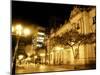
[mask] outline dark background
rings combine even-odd
[[[12,22],[16,21],[20,21],[30,23],[37,24],[44,27],[52,29],[50,28],[54,27],[59,26],[59,25],[64,23],[65,19],[67,19],[68,21],[70,13],[73,7],[73,5],[61,4],[51,3],[47,3],[31,2],[16,1],[12,1]]]

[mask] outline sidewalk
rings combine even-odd
[[[30,73],[43,72],[50,72],[57,71],[55,72],[60,71],[71,71],[75,70],[73,71],[78,70],[86,70],[91,69],[89,67],[91,66],[81,65],[51,65],[37,64],[28,64],[21,66],[25,68],[16,68],[16,72],[19,73]]]

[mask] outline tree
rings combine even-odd
[[[64,41],[61,43],[64,44],[66,47],[67,45],[70,46],[72,49],[73,55],[75,58],[75,53],[73,47],[78,43],[80,39],[80,35],[78,31],[74,30],[71,30],[69,31],[64,34],[63,35],[62,37]]]
[[[85,35],[85,39],[84,42],[81,43],[85,44],[92,44],[96,42],[96,33],[89,33]]]
[[[96,43],[96,33],[93,32],[85,34],[79,33],[75,31],[71,31],[64,33],[66,34],[65,39],[66,37],[66,41],[64,42],[65,44],[70,46],[72,48],[74,59],[75,59],[74,61],[75,65],[79,56],[79,49],[80,45],[85,44],[91,44]],[[73,46],[77,44],[78,48],[74,50],[76,51],[74,53]],[[75,70],[76,68],[78,66],[75,66]],[[73,42],[73,44],[70,43]],[[95,63],[96,62],[92,63],[95,64]],[[74,40],[73,41],[73,39],[74,39]],[[92,60],[92,62],[93,62],[93,61]]]
[[[74,59],[78,59],[79,55],[79,49],[80,45],[85,44],[91,44],[96,42],[96,34],[94,33],[83,34],[78,32],[79,31],[73,29],[69,31],[64,33],[64,34],[61,35],[63,36],[56,36],[51,39],[52,45],[52,47],[55,47],[57,45],[61,45],[68,48],[69,47],[73,48],[72,49]],[[74,46],[77,46],[77,49],[74,49]]]

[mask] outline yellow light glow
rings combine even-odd
[[[44,40],[44,37],[37,37],[37,39]]]
[[[18,56],[19,60],[23,59],[24,56],[22,55],[20,55]]]
[[[40,65],[40,69],[44,69],[46,67],[44,65]]]
[[[13,25],[12,28],[12,32],[16,31],[15,30]]]
[[[22,28],[21,24],[17,24],[19,25],[16,25],[15,29],[16,27],[16,33],[17,35],[21,35],[22,33],[23,26]]]
[[[23,33],[20,31],[16,31],[17,36],[18,35],[21,35]]]
[[[45,56],[45,53],[41,53],[40,56]]]
[[[44,40],[38,39],[37,38],[37,42],[44,42]]]
[[[37,57],[38,56],[34,56],[35,60]]]
[[[65,48],[59,47],[55,47],[55,50],[63,50]]]
[[[31,35],[29,34],[31,33],[30,30],[28,28],[25,28],[24,31],[23,31],[25,36]]]
[[[44,35],[46,34],[42,32],[38,32],[39,35]]]
[[[23,29],[21,25],[22,24],[18,24],[17,26],[16,24],[16,32],[17,30],[20,31]]]
[[[49,53],[52,54],[53,54],[53,52]]]
[[[74,42],[71,42],[71,45],[74,45]]]
[[[31,58],[29,57],[27,57],[26,60],[31,60]]]
[[[35,46],[39,47],[42,47],[42,44],[38,44]]]

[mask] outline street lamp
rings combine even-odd
[[[12,32],[16,31],[15,32],[16,37],[17,35],[17,42],[15,48],[14,57],[15,59],[16,52],[18,48],[19,38],[20,35],[21,37],[23,26],[22,28],[21,24],[19,24],[15,26],[15,29],[12,25]]]
[[[15,48],[13,59],[12,68],[12,74],[15,74],[15,70],[16,62],[16,53],[18,49],[19,37],[20,36],[22,32],[20,31],[22,31],[22,27],[21,24],[17,24],[19,25],[14,26],[16,27],[12,26],[12,31],[14,34],[14,31],[17,38],[17,42]]]
[[[15,30],[16,28],[15,32],[16,30],[16,35],[21,36],[22,34],[22,32],[23,28],[21,24],[17,24],[19,25],[16,25]]]
[[[30,31],[28,28],[25,28],[23,31],[24,35],[26,36],[30,35],[31,32]]]
[[[14,26],[12,26],[12,33],[16,33],[13,35],[16,35],[17,39],[17,42],[15,48],[13,59],[12,69],[12,71],[13,69],[12,74],[15,74],[15,70],[16,60],[16,55],[18,48],[18,47],[20,36],[22,36],[22,35],[24,31],[24,36],[29,35],[30,34],[29,29],[26,29],[24,30],[21,24],[17,24],[14,28]]]

